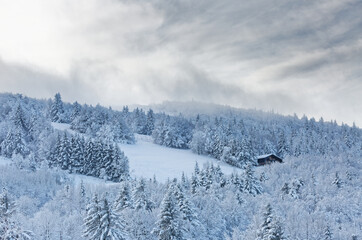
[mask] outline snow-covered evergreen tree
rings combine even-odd
[[[142,132],[143,132],[143,134],[147,135],[151,135],[154,129],[155,125],[155,118],[154,113],[152,109],[149,109],[148,113],[147,111],[146,121],[145,125]]]
[[[56,93],[54,97],[54,99],[52,103],[50,111],[50,115],[52,122],[62,122],[64,121],[63,116],[64,110],[63,106],[63,102],[62,102],[60,93]]]
[[[179,214],[175,200],[172,194],[172,188],[166,194],[162,201],[161,206],[161,211],[158,217],[159,219],[156,224],[156,226],[153,231],[154,234],[156,234],[159,240],[182,240],[183,238],[182,233],[182,229],[179,218]]]
[[[61,140],[59,151],[58,166],[59,166],[64,170],[65,170],[69,169],[70,163],[70,159],[72,150],[71,147],[72,147],[68,137],[68,135],[65,131],[64,134]]]
[[[257,240],[280,240],[285,239],[283,235],[283,231],[281,225],[275,218],[273,214],[271,205],[269,204],[268,204],[263,215],[263,222],[259,230]]]
[[[331,240],[333,239],[333,235],[332,233],[329,225],[327,225],[324,231],[324,233],[323,240]]]
[[[121,215],[115,213],[112,209],[106,198],[105,197],[101,200],[100,205],[99,213],[100,219],[100,224],[99,229],[100,235],[99,239],[102,240],[126,240],[128,235],[126,231],[126,226],[124,221],[121,216]]]
[[[118,195],[114,203],[116,211],[119,212],[126,208],[130,207],[131,205],[130,192],[129,185],[127,181],[125,181],[121,183],[121,187]]]
[[[84,220],[84,234],[83,236],[88,238],[90,240],[99,240],[101,235],[100,225],[101,225],[100,204],[97,193],[95,194],[92,199],[92,200],[87,207],[87,214]]]
[[[5,156],[6,157],[11,158],[13,154],[19,154],[23,156],[24,157],[29,154],[29,150],[25,141],[24,138],[22,131],[18,128],[14,130],[10,130],[1,144],[0,149],[1,147],[1,155]]]
[[[0,195],[0,239],[9,240],[13,240],[17,239],[22,240],[27,240],[32,239],[32,232],[28,231],[25,231],[21,228],[19,223],[13,219],[13,214],[14,216],[16,206],[14,202],[11,198],[11,197],[5,188],[3,188],[2,192]]]
[[[254,195],[254,196],[261,193],[262,192],[262,188],[258,179],[255,176],[253,168],[255,167],[249,164],[246,168],[245,171],[245,172],[242,178],[242,185],[243,191],[248,193]]]
[[[132,193],[132,200],[134,209],[139,210],[139,209],[143,209],[149,211],[151,211],[153,208],[153,204],[151,200],[150,200],[145,188],[146,188],[145,181],[142,177],[137,183],[137,184],[133,190]]]

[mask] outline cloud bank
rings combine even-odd
[[[50,97],[59,90],[65,100],[117,106],[134,103],[145,104],[170,100],[185,101],[192,100],[224,104],[240,107],[274,110],[283,114],[302,113],[318,118],[322,115],[326,120],[335,119],[349,123],[355,122],[362,127],[362,35],[361,0],[325,0],[309,1],[265,0],[247,1],[227,0],[223,1],[209,0],[193,1],[135,0],[83,0],[79,1],[63,0],[37,0],[33,1],[19,0],[0,0],[0,87],[1,91],[21,92],[35,97]]]

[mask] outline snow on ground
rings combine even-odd
[[[226,175],[239,170],[225,163],[217,161],[216,159],[210,157],[198,155],[191,152],[191,150],[185,150],[169,148],[152,143],[152,139],[148,136],[136,135],[137,142],[134,145],[120,144],[121,149],[129,159],[130,171],[131,176],[151,178],[155,175],[158,181],[165,181],[169,178],[180,177],[183,172],[190,177],[194,170],[195,163],[198,162],[200,169],[205,164],[209,162],[215,165],[219,164],[222,170]]]
[[[75,131],[70,129],[70,124],[61,123],[57,123],[53,122],[51,124],[53,128],[61,131],[66,131],[72,134],[76,134],[76,132]]]
[[[8,158],[7,158],[0,156],[0,166],[4,166],[9,165],[13,162]]]
[[[186,150],[169,148],[152,143],[152,138],[149,136],[140,135],[136,134],[136,143],[131,145],[127,144],[118,144],[129,160],[130,172],[131,176],[135,177],[153,178],[154,174],[157,180],[163,182],[169,179],[181,177],[183,171],[189,178],[194,170],[195,163],[198,162],[201,169],[204,164],[211,163],[215,165],[219,164],[222,170],[226,174],[230,174],[240,169],[236,168],[210,157],[198,155],[191,152],[191,150]],[[75,132],[70,129],[70,124],[56,123],[52,123],[52,125],[55,129],[68,131],[70,133],[74,134]],[[80,182],[83,176],[75,176],[75,180]]]
[[[117,186],[119,183],[114,182],[110,181],[106,181],[103,179],[97,178],[95,177],[78,174],[69,174],[68,178],[69,177],[73,181],[76,186],[79,186],[83,181],[83,183],[96,188],[96,187],[111,186]]]

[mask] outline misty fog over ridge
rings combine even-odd
[[[127,105],[132,109],[140,108],[146,110],[152,108],[155,112],[164,113],[172,115],[176,115],[181,114],[187,117],[194,117],[198,114],[202,114],[214,116],[219,116],[223,115],[227,116],[231,114],[238,114],[242,116],[244,114],[249,116],[262,117],[271,117],[276,116],[293,117],[297,116],[300,120],[304,115],[309,119],[314,118],[318,122],[322,117],[324,121],[330,122],[336,121],[338,125],[345,124],[352,126],[354,123],[357,127],[361,127],[355,121],[348,123],[344,122],[339,119],[326,119],[322,116],[317,117],[315,116],[310,116],[306,114],[299,115],[295,113],[291,114],[284,114],[280,113],[276,110],[265,110],[254,108],[247,108],[230,106],[226,104],[225,105],[213,103],[204,102],[200,101],[163,101],[162,103],[152,104],[147,105],[137,104],[133,104]],[[113,108],[116,110],[122,110],[123,106],[117,106]]]

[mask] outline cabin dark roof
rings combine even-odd
[[[263,165],[267,163],[271,163],[276,161],[280,162],[284,162],[283,161],[281,158],[274,154],[264,154],[266,155],[261,155],[257,157],[258,161],[259,166],[260,165]]]
[[[265,155],[261,155],[257,157],[257,159],[261,159],[266,158],[272,156],[273,156],[281,160],[283,160],[281,158],[274,154],[263,154]]]

